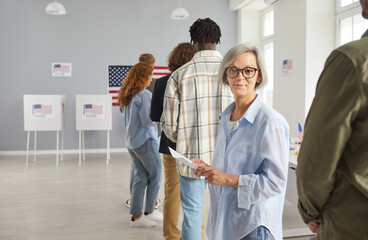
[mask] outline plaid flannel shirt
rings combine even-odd
[[[161,118],[161,126],[166,135],[171,141],[176,142],[176,150],[185,156],[190,159],[198,158],[211,165],[219,123],[219,116],[222,112],[233,100],[233,96],[228,87],[222,84],[218,77],[218,72],[222,57],[218,51],[208,50],[197,52],[191,60],[173,73],[168,81],[164,97],[164,103],[163,112]],[[178,171],[183,176],[196,178],[191,169],[185,165],[181,164],[177,164]]]

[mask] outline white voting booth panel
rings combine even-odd
[[[62,131],[62,141],[61,139],[62,150],[63,150],[63,140],[65,121],[65,95],[23,95],[24,107],[24,130],[27,131],[27,151],[26,164],[28,167],[28,160],[29,144],[30,132],[34,130],[34,161],[36,161],[36,149],[37,131],[57,131],[56,150],[56,163],[58,166],[59,146],[59,132]],[[63,158],[63,153],[62,151],[61,161]]]
[[[112,100],[111,95],[76,95],[76,130],[79,131],[79,163],[81,166],[81,148],[83,148],[83,160],[85,160],[85,146],[84,131],[89,130],[107,130],[107,153],[106,164],[110,163],[109,162],[110,156],[110,145],[109,132],[112,128]]]
[[[64,129],[65,123],[64,111],[65,99],[65,95],[24,95],[24,131],[60,131]]]
[[[289,224],[283,229],[283,237],[285,238],[290,237],[307,236],[312,234],[306,224],[301,220],[298,209],[298,199],[296,181],[296,176],[295,171],[297,167],[297,156],[296,152],[299,152],[299,146],[289,151],[289,163],[287,185],[284,206],[283,216],[283,220]]]

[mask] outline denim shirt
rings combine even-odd
[[[151,101],[152,93],[145,89],[136,94],[131,101],[127,106],[122,108],[123,116],[123,123],[125,127],[126,131],[126,144],[128,148],[132,149],[136,149],[143,145],[149,138],[152,138],[158,140],[158,133],[157,124],[150,119],[150,105]]]
[[[207,234],[210,239],[241,239],[261,225],[267,227],[276,239],[282,239],[282,214],[287,181],[287,173],[289,153],[289,127],[282,115],[264,104],[259,96],[257,97],[239,121],[237,127],[230,133],[228,129],[231,113],[235,107],[235,103],[230,104],[224,111],[220,117],[220,122],[212,165],[225,173],[239,175],[238,189],[227,186],[209,186],[211,202],[207,225]]]

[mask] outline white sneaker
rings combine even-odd
[[[158,209],[158,208],[162,203],[161,199],[157,198],[157,199],[155,203],[155,207],[153,208],[157,209]]]
[[[156,222],[152,221],[145,216],[142,215],[139,219],[137,219],[134,221],[130,221],[130,227],[136,227],[134,228],[143,227],[154,227],[156,226]]]
[[[154,210],[151,214],[145,215],[149,220],[154,221],[162,221],[163,219],[163,214],[158,210]]]
[[[127,199],[124,203],[124,205],[128,208],[130,208],[131,204],[131,199]]]

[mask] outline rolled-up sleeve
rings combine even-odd
[[[251,175],[243,175],[239,177],[238,190],[238,207],[240,208],[249,209],[251,204],[251,188],[253,181],[254,183],[255,175],[253,174],[249,174]]]

